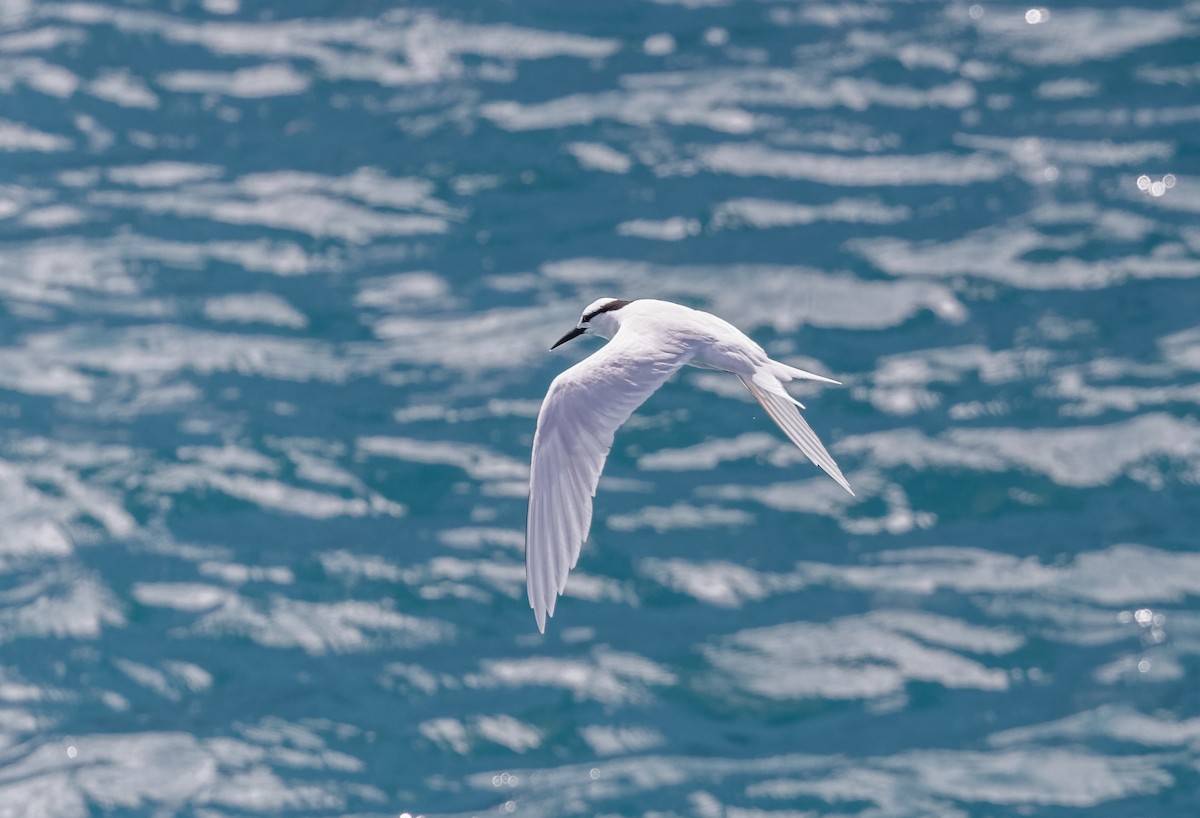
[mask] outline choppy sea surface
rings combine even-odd
[[[856,816],[1185,816],[1200,808],[1200,3],[786,2],[782,0],[616,0],[607,3],[85,2],[0,1],[0,817],[111,816]],[[853,498],[804,461],[730,376],[692,369],[673,379],[620,431],[601,485],[592,537],[543,638],[524,599],[523,538],[528,457],[537,408],[552,377],[600,342],[545,350],[595,297],[663,297],[711,310],[745,329],[777,357],[845,382],[794,390],[857,491]]]

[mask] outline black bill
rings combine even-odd
[[[551,350],[585,333],[585,329],[583,328],[576,327],[566,334],[550,347]]]

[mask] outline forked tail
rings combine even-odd
[[[842,385],[839,381],[794,367],[772,359],[770,362],[771,371],[778,379],[785,382],[797,379],[813,380],[838,385]]]
[[[788,437],[812,462],[823,470],[853,496],[853,491],[834,460],[798,410],[799,402],[786,393],[781,384],[767,373],[761,371],[752,377],[738,375],[744,385]],[[795,373],[791,378],[805,378],[836,383],[836,381],[784,365],[772,362]]]

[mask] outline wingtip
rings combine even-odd
[[[834,469],[836,469],[836,474],[828,469],[821,467],[825,473],[832,477],[836,483],[850,493],[851,497],[859,497],[854,493],[854,489],[850,487],[850,481],[846,480],[846,475],[842,474],[840,469],[838,469],[838,465],[834,464]]]
[[[837,474],[829,472],[830,476],[833,477],[836,482],[852,496],[857,497],[846,478],[838,470]]]

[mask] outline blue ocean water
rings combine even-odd
[[[1200,3],[795,2],[791,0],[618,0],[608,3],[154,2],[0,3],[0,816],[729,816],[1187,816],[1200,805],[1200,488]],[[719,313],[785,360],[844,381],[794,390],[858,493],[852,498],[803,460],[729,375],[688,370],[657,393],[618,435],[597,500],[593,535],[543,638],[524,596],[523,536],[528,458],[536,411],[552,377],[600,343],[589,338],[546,352],[590,300],[601,296],[669,298]]]

